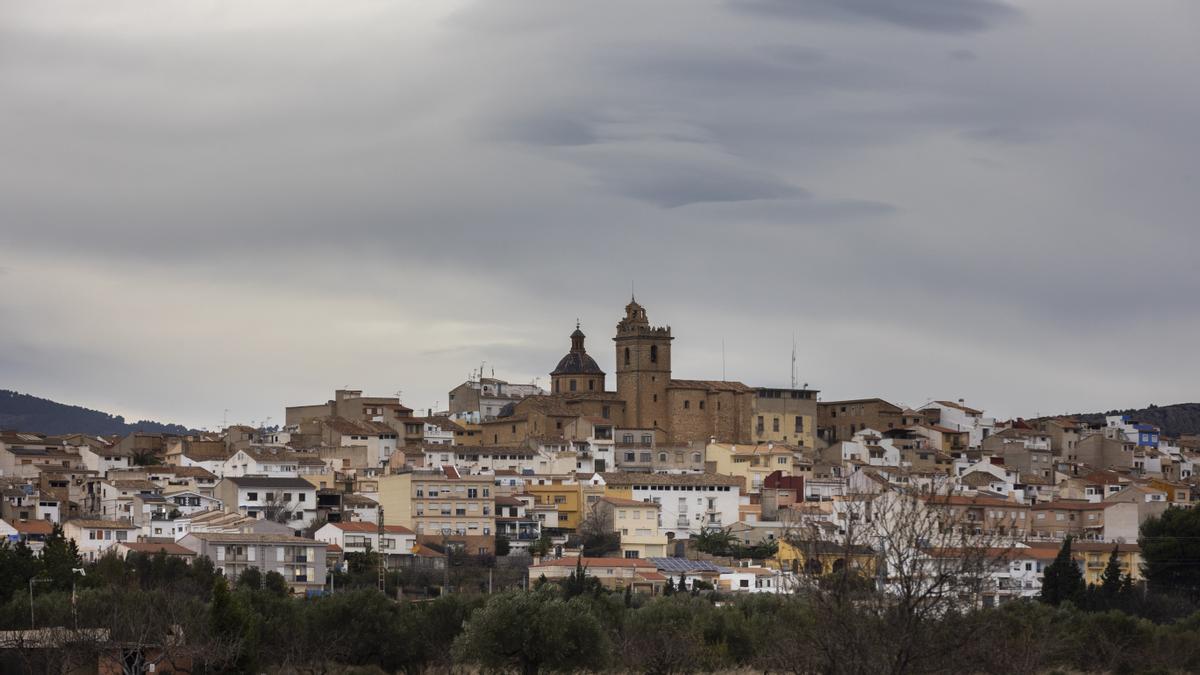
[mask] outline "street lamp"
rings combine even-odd
[[[80,576],[86,576],[86,570],[83,568],[72,568],[72,587],[71,602],[74,625],[77,632],[78,630],[78,619],[76,595],[76,573]]]
[[[52,579],[44,578],[31,577],[29,581],[29,594],[30,602],[31,624],[31,630],[35,630],[34,597],[34,587],[35,583],[47,583],[52,581]]]

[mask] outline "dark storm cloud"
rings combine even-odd
[[[413,406],[428,407],[483,360],[514,382],[543,377],[562,354],[577,316],[601,365],[611,363],[611,330],[634,282],[653,320],[675,326],[680,375],[719,378],[721,340],[727,341],[730,375],[750,382],[785,382],[792,333],[800,336],[804,377],[831,396],[968,396],[1004,415],[1056,408],[1110,407],[1184,392],[1199,373],[1181,336],[1194,334],[1200,283],[1194,264],[1194,119],[1200,111],[1189,35],[1169,4],[1135,8],[1114,0],[1093,8],[1086,31],[1066,7],[981,0],[563,3],[557,0],[436,4],[246,2],[218,15],[184,2],[30,2],[15,3],[0,36],[0,269],[0,382],[60,398],[211,426],[227,406],[259,419],[286,404],[321,399],[346,382],[380,394],[402,388]],[[1142,354],[1134,370],[1092,368]],[[160,382],[163,371],[189,386]],[[1138,331],[1112,317],[1137,318]]]
[[[662,207],[671,208],[697,203],[714,202],[729,202],[796,197],[807,194],[802,188],[756,168],[737,158],[716,153],[710,147],[685,144],[644,144],[634,147],[621,147],[615,144],[579,150],[580,162],[591,169],[600,182],[617,193]]]
[[[1008,126],[994,126],[985,128],[975,129],[964,132],[965,137],[978,141],[1019,144],[1036,142],[1045,139],[1039,134],[1023,128]]]
[[[731,0],[732,5],[742,10],[780,18],[880,22],[915,30],[952,33],[975,32],[989,29],[1018,17],[1020,13],[1008,3],[994,0]]]

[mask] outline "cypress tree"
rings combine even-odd
[[[1044,569],[1040,599],[1045,603],[1057,606],[1064,601],[1078,602],[1083,595],[1085,588],[1082,572],[1072,558],[1071,551],[1072,538],[1067,536],[1054,562]]]
[[[1122,574],[1118,554],[1118,545],[1114,544],[1113,549],[1101,578],[1100,588],[1103,594],[1110,598],[1117,595],[1120,591],[1122,586]]]

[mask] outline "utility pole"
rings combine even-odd
[[[445,557],[443,569],[444,569],[444,576],[443,593],[449,593],[449,578],[450,550],[448,544],[448,537],[451,530],[448,528],[442,528],[442,532],[443,550]]]
[[[377,565],[378,577],[378,587],[380,591],[386,594],[386,557],[383,544],[385,535],[384,514],[384,509],[381,504],[378,509],[377,525],[378,537],[378,561]]]

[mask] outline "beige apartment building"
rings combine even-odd
[[[414,470],[411,474],[412,517],[418,542],[459,547],[471,553],[489,553],[494,551],[495,524],[494,501],[494,477],[489,475],[463,475],[451,465],[437,468]]]
[[[1032,536],[1044,538],[1062,539],[1069,535],[1089,539],[1097,539],[1103,536],[1105,524],[1105,510],[1108,503],[1070,500],[1056,500],[1050,502],[1035,504],[1030,507],[1030,519],[1029,531]]]
[[[770,443],[754,445],[744,445],[717,443],[709,443],[705,449],[706,471],[743,479],[743,490],[747,492],[760,492],[767,476],[777,471],[786,476],[792,475],[796,454],[799,448],[794,446]]]
[[[920,412],[900,407],[879,398],[817,402],[817,433],[824,441],[831,443],[852,438],[857,432],[867,428],[881,432],[925,423],[925,418]]]
[[[358,422],[375,422],[387,425],[401,434],[405,432],[404,423],[412,418],[412,409],[401,404],[398,397],[366,397],[361,390],[340,389],[335,391],[335,398],[322,404],[290,406],[285,409],[285,424],[289,426],[297,426],[305,423],[332,417],[339,417]]]
[[[598,498],[594,506],[602,522],[608,526],[610,531],[620,534],[621,545],[620,550],[623,558],[666,557],[668,538],[661,531],[659,525],[661,505],[651,501],[642,501],[609,496]]]
[[[816,391],[805,389],[787,389],[757,388],[752,403],[752,441],[756,443],[785,443],[807,448],[815,447],[817,416]]]

